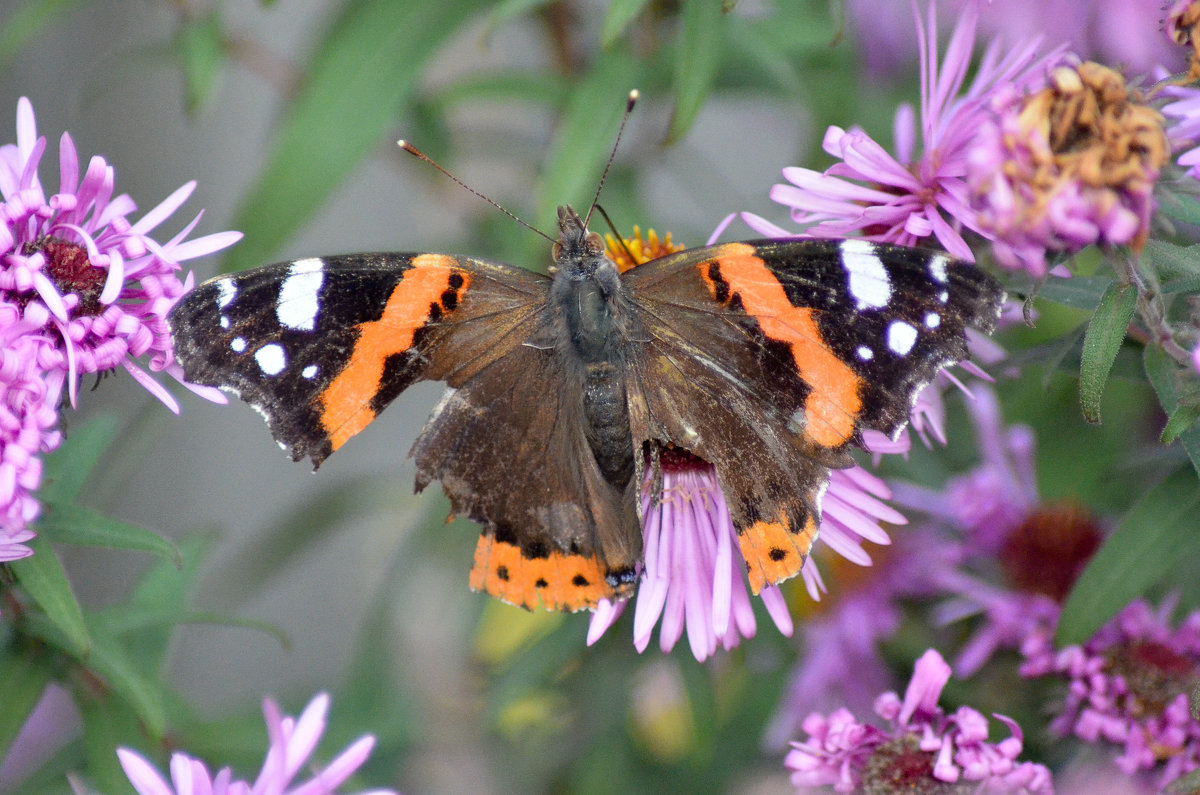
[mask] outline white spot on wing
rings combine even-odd
[[[941,320],[940,315],[934,312],[930,312],[925,315],[924,322],[925,326],[930,329],[936,329],[940,324]]]
[[[876,246],[869,241],[857,239],[848,239],[841,242],[839,247],[842,257],[842,262],[848,273],[848,285],[850,293],[860,310],[868,307],[881,308],[887,305],[891,296],[891,287],[886,268],[876,253]]]
[[[231,277],[216,281],[216,286],[218,291],[217,302],[218,307],[223,309],[230,304],[236,295],[237,289],[235,284]]]
[[[856,351],[858,358],[864,361],[870,361],[874,355],[872,349],[866,346],[859,346]]]
[[[938,295],[938,299],[940,303],[945,304],[948,302],[949,295],[948,291],[942,290]]]
[[[932,277],[939,283],[946,283],[948,279],[947,268],[948,260],[944,255],[936,254],[931,257],[929,264],[929,270]]]
[[[917,339],[918,333],[915,327],[904,321],[896,320],[889,325],[886,332],[888,348],[897,355],[904,356],[911,351]]]
[[[317,258],[307,258],[293,262],[280,288],[276,312],[279,322],[285,327],[300,331],[314,331],[319,310],[319,296],[324,277],[323,261]]]
[[[235,337],[230,344],[232,350],[236,353],[243,353],[246,349],[246,340],[241,337]]]
[[[302,377],[306,379],[312,379],[318,373],[318,367],[314,363],[304,367],[301,373]]]
[[[230,319],[226,316],[222,315],[219,320],[219,324],[222,329],[228,329],[230,326]]]
[[[254,355],[255,359],[263,373],[269,376],[278,375],[286,368],[286,357],[283,347],[277,343],[270,343],[258,349]]]

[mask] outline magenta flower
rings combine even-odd
[[[1027,677],[1055,675],[1069,682],[1064,705],[1051,727],[1062,735],[1072,734],[1085,742],[1114,744],[1122,749],[1115,761],[1124,773],[1131,776],[1143,771],[1152,771],[1159,788],[1200,767],[1200,722],[1192,713],[1188,698],[1200,688],[1200,610],[1191,614],[1175,629],[1169,624],[1175,601],[1169,599],[1157,612],[1142,600],[1133,603],[1085,644],[1055,651],[1049,637],[1034,638],[1021,650],[1027,659],[1020,671]]]
[[[214,778],[203,763],[181,752],[174,753],[170,762],[171,782],[165,781],[151,763],[134,751],[124,748],[117,749],[121,765],[139,795],[332,795],[366,760],[374,744],[374,737],[367,735],[359,739],[323,768],[314,768],[308,761],[324,730],[330,697],[322,693],[315,696],[298,719],[282,716],[277,705],[269,699],[263,701],[270,746],[261,770],[253,784],[234,779],[230,768],[222,768]],[[313,777],[301,784],[292,784],[296,776],[306,765]],[[371,790],[360,795],[394,795],[391,790]]]
[[[980,28],[987,35],[1010,41],[1018,41],[1036,36],[1053,45],[1065,45],[1082,56],[1107,63],[1122,64],[1132,76],[1147,74],[1157,65],[1173,63],[1177,52],[1161,33],[1163,4],[1157,0],[1091,0],[1083,4],[1076,0],[964,0],[981,7]],[[904,4],[893,0],[849,0],[846,13],[853,22],[849,27],[861,42],[862,58],[874,72],[890,72],[916,59],[911,43],[894,36]],[[961,2],[950,6],[957,10]]]
[[[1038,60],[1034,41],[1003,54],[995,44],[988,49],[970,86],[960,95],[971,61],[979,15],[974,2],[963,9],[940,67],[935,8],[930,4],[927,24],[922,27],[918,13],[917,33],[920,55],[921,97],[919,128],[921,152],[917,155],[917,121],[910,105],[900,106],[895,117],[896,155],[891,154],[859,128],[829,127],[822,147],[840,161],[823,173],[802,167],[785,168],[783,175],[791,184],[774,186],[771,199],[791,208],[792,220],[806,227],[803,234],[820,237],[860,236],[871,240],[908,245],[926,244],[931,235],[953,256],[973,261],[972,251],[963,237],[963,227],[987,236],[970,204],[966,183],[967,153],[981,123],[988,116],[991,97],[1001,86],[1024,86],[1056,55]],[[743,218],[755,231],[774,236],[788,235],[787,231],[745,212]]]
[[[196,185],[189,183],[135,222],[126,218],[137,209],[127,194],[115,195],[115,171],[100,156],[92,158],[81,178],[79,158],[70,136],[64,133],[59,144],[59,191],[47,196],[37,174],[47,139],[38,136],[32,105],[23,97],[17,107],[17,142],[0,147],[0,334],[0,561],[29,554],[19,543],[32,537],[26,528],[40,510],[34,494],[40,482],[40,456],[58,446],[57,411],[64,385],[73,405],[81,375],[109,371],[121,366],[173,411],[179,411],[172,395],[133,360],[147,354],[150,371],[164,371],[182,381],[182,370],[174,363],[166,315],[190,284],[193,277],[177,278],[181,262],[226,248],[240,238],[240,233],[224,232],[184,242],[200,216],[164,244],[148,236],[182,204]],[[191,387],[208,398],[225,402],[216,390]]]
[[[977,711],[965,706],[948,715],[937,705],[940,694],[950,677],[951,669],[937,652],[930,648],[918,661],[903,700],[894,692],[886,692],[876,700],[875,712],[887,724],[883,728],[859,722],[849,710],[841,709],[827,716],[815,712],[803,722],[808,739],[794,743],[783,764],[791,770],[792,785],[800,787],[831,787],[838,792],[885,791],[936,791],[939,786],[961,782],[970,784],[973,791],[1037,793],[1053,793],[1049,770],[1040,764],[1017,761],[1024,744],[1019,726],[1006,716],[994,716],[1010,730],[1012,736],[996,744],[988,743],[988,719]]]
[[[867,567],[832,560],[836,586],[834,598],[812,606],[811,615],[804,618],[801,655],[790,678],[788,687],[766,732],[766,747],[780,747],[802,727],[804,717],[814,711],[827,711],[841,705],[855,712],[869,709],[891,680],[890,668],[880,651],[880,644],[892,637],[901,624],[904,600],[933,596],[942,571],[954,570],[962,554],[959,546],[925,527],[897,533],[893,545]],[[821,562],[829,564],[829,555]]]
[[[1065,596],[1102,539],[1099,528],[1084,511],[1070,504],[1045,504],[1040,499],[1036,483],[1035,440],[1031,429],[1022,425],[1004,425],[997,398],[990,388],[980,386],[968,406],[975,427],[981,461],[974,469],[952,480],[940,491],[899,483],[895,485],[896,501],[904,507],[923,512],[950,534],[946,542],[964,550],[958,566],[945,566],[930,574],[930,584],[945,598],[934,613],[941,624],[979,615],[982,619],[954,662],[959,676],[974,674],[1001,648],[1019,649],[1033,637],[1052,637]]]
[[[663,493],[658,505],[652,504],[648,491],[643,497],[644,531],[644,564],[634,612],[634,643],[639,652],[648,647],[655,626],[660,624],[659,645],[664,652],[670,651],[686,629],[693,656],[702,662],[719,648],[729,649],[756,633],[757,626],[750,600],[746,567],[714,467],[680,451],[664,451],[661,457],[663,468]],[[864,539],[883,544],[891,543],[879,522],[904,523],[904,517],[882,501],[890,495],[885,484],[860,468],[834,472],[824,498],[818,542],[863,565],[871,563],[860,543]],[[794,626],[786,603],[778,587],[767,586],[758,594],[779,631],[790,637]],[[588,645],[596,642],[623,613],[626,603],[602,601],[592,619],[588,635]],[[823,586],[810,558],[801,573],[815,599]]]

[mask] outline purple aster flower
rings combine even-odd
[[[1171,63],[1176,54],[1171,45],[1160,33],[1163,3],[1159,0],[1091,0],[1083,4],[1075,0],[1005,0],[998,2],[965,1],[980,6],[980,29],[987,34],[1015,41],[1037,36],[1054,45],[1064,45],[1090,59],[1122,65],[1131,74],[1146,74],[1159,64]],[[869,69],[876,72],[891,72],[910,63],[916,55],[910,43],[891,34],[898,29],[900,3],[890,0],[849,0],[846,12],[861,43],[862,56]],[[950,5],[956,12],[963,2],[957,1]]]
[[[756,633],[757,627],[747,588],[746,566],[715,469],[704,461],[676,449],[662,452],[663,490],[658,504],[652,504],[648,491],[643,495],[644,535],[644,563],[634,611],[634,644],[640,652],[648,646],[655,626],[660,624],[659,645],[664,652],[670,651],[686,629],[692,653],[701,662],[720,648],[730,649]],[[824,497],[818,543],[861,565],[870,565],[870,557],[860,546],[863,539],[884,545],[891,542],[879,523],[903,524],[906,519],[883,501],[890,493],[883,481],[858,468],[834,472]],[[778,587],[767,585],[758,594],[780,633],[790,636],[794,626],[785,600]],[[593,617],[588,636],[589,645],[597,641],[622,614],[627,603],[602,601]],[[801,573],[811,594],[818,599],[824,586],[810,556]]]
[[[946,599],[934,612],[940,624],[977,616],[982,619],[954,662],[958,675],[966,676],[978,671],[999,648],[1019,648],[1033,637],[1050,637],[1054,633],[1063,600],[1102,539],[1102,532],[1087,513],[1073,504],[1042,503],[1036,486],[1035,441],[1031,429],[1022,425],[1004,426],[998,400],[990,389],[980,386],[969,408],[975,427],[982,461],[972,470],[950,481],[941,492],[901,483],[894,485],[898,504],[923,512],[953,535],[946,542],[959,545],[964,552],[958,566],[945,566],[930,574],[930,582]]]
[[[1200,76],[1200,29],[1200,3],[1195,0],[1174,0],[1166,10],[1163,29],[1169,42],[1190,48],[1189,68],[1185,79],[1187,83],[1195,82]],[[1165,58],[1161,63],[1166,63]]]
[[[57,413],[64,385],[73,405],[80,375],[106,372],[121,366],[173,411],[179,410],[172,395],[133,360],[147,354],[150,371],[165,371],[182,381],[182,370],[174,363],[166,317],[174,302],[191,286],[192,276],[178,279],[179,263],[229,246],[241,236],[231,231],[186,241],[199,216],[165,244],[148,236],[190,196],[194,183],[185,185],[136,222],[126,218],[137,209],[128,195],[115,195],[115,171],[101,157],[92,158],[81,178],[79,158],[70,136],[64,133],[59,144],[59,191],[47,196],[37,172],[48,142],[37,134],[32,104],[23,97],[17,107],[17,143],[0,146],[0,473],[0,561],[29,554],[20,543],[32,537],[26,526],[37,517],[39,506],[34,494],[41,480],[41,455],[58,446]],[[225,399],[214,389],[191,387],[202,395],[223,403]]]
[[[1093,244],[1108,246],[1128,245],[1140,250],[1148,233],[1154,183],[1170,152],[1161,115],[1126,85],[1120,73],[1095,63],[1057,66],[1048,73],[1047,85],[1034,93],[1011,85],[997,94],[992,103],[994,114],[972,132],[974,141],[967,158],[971,202],[978,213],[978,221],[992,239],[995,259],[1006,268],[1026,271],[1039,278],[1047,275],[1047,253],[1071,253]]]
[[[999,86],[1025,86],[1054,56],[1038,60],[1034,41],[1002,54],[997,44],[988,48],[970,86],[960,95],[971,61],[979,13],[972,2],[962,11],[940,67],[935,9],[931,3],[927,23],[923,27],[914,2],[920,55],[921,103],[919,118],[920,155],[916,153],[918,139],[917,120],[910,105],[901,106],[895,116],[896,155],[891,154],[859,128],[829,127],[822,147],[840,161],[823,173],[800,167],[785,168],[783,175],[791,184],[776,185],[771,192],[772,199],[791,208],[792,220],[805,226],[805,235],[831,237],[860,236],[871,240],[908,245],[928,244],[931,235],[953,256],[971,261],[974,257],[962,234],[963,227],[987,235],[970,204],[966,181],[967,152],[982,121],[988,116],[991,96]],[[782,237],[788,232],[746,212],[742,218],[759,233]]]
[[[1011,737],[996,744],[988,743],[988,719],[977,711],[965,706],[948,715],[937,705],[940,694],[950,677],[951,668],[935,650],[930,649],[919,659],[903,699],[893,692],[884,693],[875,702],[875,713],[886,722],[883,728],[859,722],[849,710],[841,709],[827,716],[815,712],[803,722],[808,738],[803,742],[794,742],[785,760],[794,787],[831,787],[838,792],[867,791],[935,791],[944,784],[969,783],[973,790],[993,792],[1049,793],[1053,791],[1049,770],[1042,765],[1017,761],[1024,744],[1019,726],[1006,716],[994,716],[1010,730]]]
[[[151,763],[134,751],[123,748],[117,750],[121,765],[139,795],[332,795],[365,762],[374,744],[374,737],[366,735],[355,742],[324,767],[312,769],[312,778],[302,784],[294,784],[293,780],[308,761],[324,730],[330,698],[325,694],[317,694],[298,719],[282,716],[277,705],[269,699],[263,702],[270,746],[259,774],[253,783],[233,779],[231,768],[223,768],[213,777],[203,762],[180,752],[173,753],[170,765],[171,783],[165,781]],[[372,790],[361,795],[384,795],[392,790]]]
[[[895,543],[864,567],[826,553],[822,555],[836,583],[835,598],[813,603],[803,623],[803,642],[800,655],[786,692],[766,732],[765,746],[778,749],[802,727],[804,717],[814,711],[828,711],[840,705],[854,712],[866,711],[891,681],[890,670],[878,647],[898,630],[902,616],[902,600],[934,595],[934,584],[943,570],[953,570],[961,556],[960,546],[949,542],[940,534],[921,528],[896,534]]]
[[[1083,645],[1055,651],[1049,637],[1031,639],[1022,652],[1027,659],[1020,671],[1026,676],[1058,676],[1069,682],[1062,711],[1051,727],[1062,735],[1071,734],[1088,743],[1110,743],[1123,749],[1115,762],[1129,776],[1151,770],[1158,788],[1200,767],[1200,722],[1192,712],[1188,700],[1200,687],[1200,610],[1191,614],[1175,629],[1169,622],[1175,603],[1169,599],[1157,611],[1141,600],[1133,603]]]
[[[71,137],[64,132],[59,145],[60,182],[58,192],[46,197],[37,173],[46,145],[45,137],[38,137],[31,103],[22,97],[17,110],[17,144],[0,147],[0,193],[5,201],[0,210],[0,295],[24,309],[23,321],[56,336],[66,355],[69,391],[73,401],[79,375],[109,371],[120,365],[173,411],[179,410],[171,394],[131,360],[150,353],[149,366],[152,371],[166,370],[182,382],[182,372],[174,364],[166,315],[175,302],[190,287],[191,275],[182,282],[177,276],[181,262],[221,250],[240,239],[240,232],[223,232],[184,242],[200,219],[200,215],[166,243],[157,242],[148,235],[178,209],[196,187],[194,182],[187,183],[136,222],[126,219],[137,207],[126,194],[115,195],[115,171],[101,157],[93,157],[80,178],[79,158]],[[30,313],[29,305],[44,306],[45,312]]]

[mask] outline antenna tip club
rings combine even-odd
[[[631,109],[640,97],[640,92],[636,89],[634,89],[629,92],[627,103],[627,108]]]

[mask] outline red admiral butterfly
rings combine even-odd
[[[755,591],[798,574],[814,540],[829,467],[847,467],[865,428],[895,436],[904,427],[917,392],[940,370],[966,356],[965,327],[993,330],[1005,294],[986,273],[936,252],[853,240],[755,240],[680,251],[621,272],[572,208],[560,207],[552,276],[475,258],[423,253],[377,253],[303,259],[212,279],[185,296],[170,316],[177,356],[189,380],[234,391],[264,414],[275,437],[293,456],[319,463],[369,424],[403,390],[418,380],[445,381],[449,388],[411,450],[418,492],[439,479],[454,511],[482,524],[470,585],[518,605],[577,610],[628,596],[635,586],[642,547],[639,492],[662,487],[657,452],[671,444],[715,465]]]

